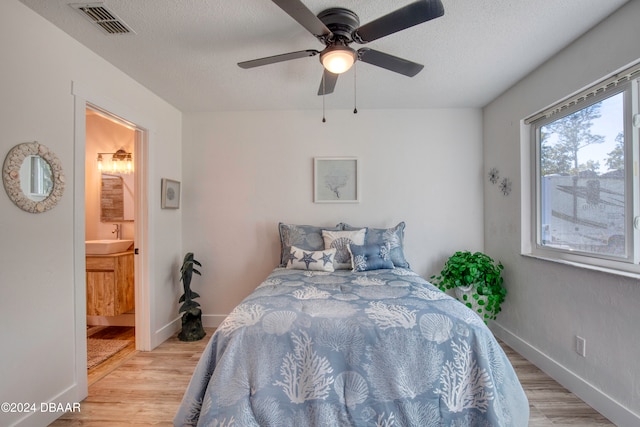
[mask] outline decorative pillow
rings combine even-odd
[[[334,272],[334,260],[336,252],[336,249],[331,249],[320,251],[307,251],[294,246],[292,246],[290,252],[289,261],[285,267],[289,269],[308,270]]]
[[[358,272],[382,269],[393,269],[394,265],[390,258],[390,247],[389,243],[381,245],[374,244],[358,245],[351,244],[348,246],[352,261],[352,268],[354,272]]]
[[[403,245],[405,222],[401,222],[394,227],[386,229],[371,228],[367,227],[366,244],[374,244],[381,245],[387,243],[389,243],[391,250],[390,257],[395,267],[408,268],[410,267],[405,257],[403,249]],[[353,227],[344,223],[337,224],[344,230],[356,230],[361,228],[359,227]]]
[[[341,269],[351,269],[351,256],[348,249],[348,244],[364,245],[367,231],[366,227],[361,229],[352,231],[340,231],[322,230],[322,234],[325,249],[335,248],[337,250],[334,263],[334,267],[336,270]]]
[[[298,225],[279,223],[279,231],[281,246],[281,256],[280,267],[286,267],[289,260],[291,246],[295,246],[302,249],[313,251],[317,251],[325,249],[322,234],[322,229],[333,230],[342,230],[337,226],[333,228],[305,225]]]

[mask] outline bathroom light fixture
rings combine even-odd
[[[133,172],[133,165],[132,154],[127,152],[123,149],[119,149],[116,153],[98,153],[97,162],[98,171],[106,171],[119,174],[128,174]],[[103,156],[111,155],[111,159],[110,164],[105,167]]]
[[[357,53],[351,48],[345,45],[339,44],[335,44],[324,49],[320,54],[320,61],[327,71],[336,74],[340,74],[349,70],[354,63],[357,57]]]

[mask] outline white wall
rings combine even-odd
[[[342,221],[359,226],[388,227],[406,221],[406,255],[413,268],[425,277],[440,271],[447,257],[457,249],[481,250],[483,246],[481,112],[476,109],[437,109],[433,110],[360,111],[356,116],[348,111],[328,111],[326,124],[321,122],[322,111],[237,112],[185,114],[183,138],[183,246],[185,251],[193,251],[197,260],[201,261],[203,276],[195,278],[192,287],[203,296],[200,301],[208,324],[216,324],[259,284],[278,263],[279,250],[278,222],[332,226]],[[361,202],[357,204],[313,204],[313,158],[317,156],[357,156],[361,167]]]
[[[86,391],[86,377],[76,371],[76,332],[80,337],[85,331],[77,330],[78,312],[74,302],[84,294],[75,294],[74,281],[84,281],[83,258],[74,254],[74,242],[84,241],[84,215],[77,216],[76,203],[82,213],[84,185],[76,187],[76,173],[84,174],[83,166],[75,171],[74,99],[71,86],[82,87],[85,93],[107,99],[113,105],[119,105],[143,120],[150,129],[149,148],[149,196],[150,272],[152,345],[159,343],[177,315],[178,282],[175,271],[181,258],[180,211],[160,211],[160,176],[181,177],[181,113],[46,21],[16,0],[5,0],[0,3],[0,155],[2,160],[14,145],[36,140],[48,146],[61,160],[66,178],[65,192],[58,206],[43,214],[26,213],[14,206],[4,191],[0,191],[0,329],[0,402],[19,402],[80,401]],[[60,414],[35,414],[23,421],[22,425],[45,425]],[[24,414],[0,413],[0,425],[14,425]],[[78,140],[84,147],[84,136],[79,134]]]
[[[640,333],[638,329],[640,322],[640,281],[519,256],[521,241],[521,198],[526,202],[529,193],[521,191],[521,174],[527,171],[521,167],[521,157],[527,157],[527,147],[520,147],[520,120],[616,70],[640,58],[640,25],[640,1],[632,1],[613,15],[487,106],[484,110],[484,124],[485,248],[488,253],[502,259],[505,265],[505,283],[508,288],[507,300],[495,329],[507,342],[555,377],[620,426],[640,425]],[[487,173],[492,166],[513,181],[513,191],[509,197],[502,196],[496,187],[488,182]],[[582,358],[574,351],[576,334],[586,338],[586,358]]]

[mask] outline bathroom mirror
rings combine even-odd
[[[133,196],[130,183],[126,182],[121,175],[105,173],[101,173],[100,211],[100,218],[101,222],[114,222],[133,221]]]
[[[41,213],[53,208],[58,202],[62,196],[64,188],[64,176],[61,163],[55,154],[44,145],[37,142],[19,144],[13,147],[6,156],[3,167],[3,181],[6,192],[16,206],[25,211],[32,213]]]

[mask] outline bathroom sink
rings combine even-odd
[[[103,255],[117,253],[126,251],[133,243],[133,240],[89,240],[85,242],[85,249],[87,255]]]

